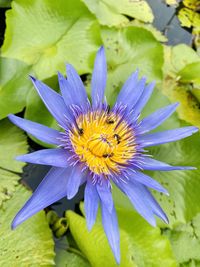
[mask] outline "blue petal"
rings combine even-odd
[[[66,118],[70,119],[70,116],[63,99],[62,96],[57,93],[49,87],[40,81],[35,79],[34,77],[31,77],[31,79],[38,93],[49,111],[63,128],[66,129]]]
[[[88,101],[86,91],[82,81],[80,77],[72,65],[68,64],[66,66],[67,72],[67,76],[69,84],[71,88],[71,96],[75,104],[86,109],[87,107]]]
[[[138,182],[146,186],[163,193],[168,195],[168,193],[166,189],[155,180],[148,176],[140,172],[128,170],[130,171],[126,173],[128,174],[127,175],[130,180],[133,181],[133,179],[137,182]]]
[[[104,47],[101,47],[97,53],[95,61],[91,84],[92,90],[91,94],[92,100],[92,105],[94,109],[103,107],[102,106],[102,105],[104,98],[104,93],[106,85],[107,73],[107,67],[105,54]]]
[[[135,106],[134,107],[134,119],[138,117],[138,115],[139,115],[146,104],[151,96],[152,93],[155,85],[154,81],[153,83],[148,84],[143,91],[143,92],[140,98],[137,102]]]
[[[160,206],[149,191],[146,187],[141,185],[140,187],[141,193],[146,201],[147,203],[150,207],[155,215],[156,215],[160,218],[166,223],[168,224],[169,223],[168,219],[166,215]]]
[[[158,145],[170,142],[173,142],[182,139],[191,135],[199,130],[197,127],[190,126],[188,127],[184,127],[172,130],[165,131],[161,132],[154,133],[152,134],[148,134],[140,136],[137,138],[137,142],[139,142],[142,147],[145,147]]]
[[[30,217],[32,216],[39,211],[52,204],[67,195],[67,177],[69,170],[68,168],[57,168],[53,167],[48,173],[30,198],[23,207],[17,214],[14,219],[12,223],[12,227],[13,229]]]
[[[84,174],[79,167],[80,166],[73,166],[75,167],[71,167],[71,171],[68,175],[67,190],[67,197],[68,199],[72,199],[76,194],[78,191],[80,184],[81,186],[82,179],[84,175]]]
[[[197,169],[195,167],[185,166],[172,166],[160,161],[158,161],[154,159],[147,157],[145,157],[142,161],[142,168],[145,170],[150,170],[155,171],[153,170],[161,171],[165,171],[182,170],[193,170]]]
[[[138,99],[138,94],[142,92],[139,90],[140,91],[136,90],[141,88],[137,87],[138,79],[138,70],[137,70],[127,79],[119,93],[117,98],[116,103],[120,104],[121,103],[127,105],[127,101],[130,97],[131,95],[131,99],[134,98]],[[132,102],[131,105],[132,107]]]
[[[43,125],[24,119],[21,118],[11,114],[8,117],[10,120],[12,122],[19,127],[25,131],[29,133],[38,139],[44,142],[51,144],[59,145],[62,143],[58,140],[61,138],[60,132]]]
[[[119,264],[120,262],[120,247],[119,232],[117,219],[116,212],[113,204],[113,208],[111,212],[109,212],[106,205],[102,202],[101,204],[102,216],[102,221],[104,229],[105,232],[109,243],[115,257],[117,263]]]
[[[126,105],[127,105],[127,109],[129,110],[133,109],[133,108],[136,104],[137,102],[140,98],[145,87],[146,80],[147,79],[143,77],[142,79],[138,81],[138,83],[134,86],[136,87],[132,87],[132,92],[130,92],[127,96],[125,95],[123,104]]]
[[[65,149],[44,149],[28,154],[19,156],[15,159],[17,160],[25,162],[33,163],[37,164],[50,165],[52,166],[65,168],[68,167],[68,162],[67,162],[69,154]]]
[[[151,209],[147,204],[148,204],[143,195],[141,192],[141,185],[136,182],[132,181],[130,183],[130,181],[126,183],[122,182],[120,182],[116,184],[128,197],[135,208],[140,215],[146,219],[149,223],[150,224],[155,227],[156,226],[156,222],[154,216],[154,215]]]
[[[68,80],[59,72],[58,73],[58,78],[60,90],[61,92],[66,105],[69,108],[72,104],[73,106],[76,96],[74,96],[72,92],[72,88],[71,88]]]
[[[90,179],[90,177],[87,181],[86,188],[85,186],[84,201],[84,207],[85,209],[87,226],[89,231],[91,230],[95,222],[97,214],[98,208],[99,198],[95,185],[93,185]]]
[[[104,204],[107,208],[109,212],[112,212],[113,208],[113,203],[111,189],[107,182],[103,182],[103,180],[101,184],[97,184],[96,187],[98,194],[102,203],[104,203]]]
[[[152,130],[157,127],[165,121],[176,109],[179,103],[175,103],[175,104],[170,105],[160,109],[155,112],[149,116],[145,118],[140,122],[140,126],[139,128],[140,134],[143,134],[147,132]]]

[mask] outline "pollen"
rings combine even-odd
[[[127,122],[118,115],[111,112],[109,113],[105,111],[93,111],[79,116],[76,121],[76,125],[71,132],[70,137],[71,143],[75,152],[78,156],[80,161],[81,162],[85,163],[90,170],[92,172],[99,175],[109,175],[113,173],[120,173],[120,170],[128,165],[129,160],[132,159],[136,151],[135,140],[133,129],[129,126]]]

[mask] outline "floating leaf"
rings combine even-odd
[[[56,251],[56,255],[55,259],[56,267],[89,267],[91,266],[88,261],[84,258],[82,257],[78,254],[71,252],[66,251],[68,250],[58,249]]]
[[[0,0],[0,6],[1,8],[5,8],[10,7],[11,3],[12,0]]]
[[[22,172],[22,167],[26,164],[15,160],[15,157],[21,154],[25,154],[27,151],[27,145],[26,138],[21,130],[8,121],[8,119],[0,120],[0,168],[2,168],[15,172]]]
[[[125,15],[146,22],[152,22],[153,20],[153,14],[150,7],[149,6],[145,0],[136,1],[134,0],[99,0],[101,1],[95,0],[82,0],[86,5],[91,12],[96,15],[97,18],[102,25],[115,26],[117,26],[125,24],[130,21],[128,19]]]
[[[0,119],[5,118],[8,114],[12,113],[16,113],[22,111],[26,104],[26,100],[28,92],[31,87],[31,83],[28,78],[28,75],[32,73],[30,73],[30,67],[24,63],[17,60],[6,58],[0,58],[0,74],[1,78],[0,91]]]
[[[181,103],[177,110],[180,118],[192,124],[200,127],[200,114],[199,103],[196,97],[193,96],[192,91],[193,87],[189,84],[193,81],[188,79],[188,84],[184,84],[180,80],[181,76],[179,75],[185,67],[187,71],[186,73],[188,77],[192,74],[187,67],[188,63],[192,66],[198,66],[200,59],[196,52],[188,46],[184,45],[179,45],[172,48],[166,47],[165,52],[164,76],[164,77],[161,89],[164,94],[167,95],[172,102],[177,102]],[[191,78],[196,82],[195,74]]]
[[[2,205],[3,201],[5,201],[11,198],[16,189],[17,184],[18,186],[18,181],[20,178],[19,176],[15,174],[8,171],[4,170],[0,168],[0,208]]]
[[[186,83],[196,83],[200,84],[200,61],[198,62],[192,63],[187,65],[181,70],[179,71],[178,75],[180,75],[180,81]]]
[[[65,62],[70,62],[78,70],[82,73],[87,72],[91,69],[91,62],[90,58],[95,54],[101,43],[99,33],[99,27],[97,22],[84,5],[78,0],[63,0],[53,1],[49,0],[45,1],[35,0],[17,0],[12,2],[12,9],[7,11],[6,16],[6,26],[5,40],[2,49],[2,53],[4,56],[21,60],[32,66],[38,79],[44,79],[52,76],[56,74],[58,70],[65,72]]]
[[[200,252],[199,254],[200,248],[200,216],[199,214],[189,222],[186,224],[182,224],[173,229],[174,230],[169,230],[165,231],[165,233],[168,237],[169,238],[172,245],[173,251],[178,262],[182,266],[195,266],[193,267],[199,266],[200,260]],[[193,261],[194,265],[190,265]]]
[[[193,10],[199,9],[198,8],[200,4],[200,1],[198,0],[183,0],[183,2],[184,6],[185,6]]]
[[[173,267],[177,266],[172,254],[169,242],[166,238],[160,235],[160,231],[158,228],[154,228],[150,226],[141,218],[135,213],[121,210],[118,210],[118,215],[120,227],[121,257],[121,262],[120,266],[124,267],[139,266],[143,267],[148,266],[164,266]],[[101,266],[110,266],[108,267],[118,266],[114,259],[100,222],[97,222],[91,232],[88,232],[86,225],[86,220],[82,217],[68,210],[67,214],[70,230],[76,242],[84,254],[86,255],[92,266],[96,267]]]
[[[16,191],[12,198],[5,203],[0,211],[0,266],[10,267],[11,266],[18,266],[22,267],[33,266],[54,266],[54,245],[51,232],[46,221],[43,211],[34,216],[14,230],[11,230],[11,224],[12,220],[17,212],[22,206],[26,200],[30,197],[30,193],[23,186],[18,186]]]
[[[155,38],[152,33],[144,29],[139,27],[130,26],[123,29],[118,30],[111,28],[104,27],[101,32],[103,41],[106,48],[106,52],[108,63],[108,74],[107,89],[106,93],[108,102],[113,104],[116,97],[119,91],[123,84],[130,74],[138,68],[140,71],[140,75],[144,75],[148,77],[149,81],[156,80],[157,82],[161,81],[162,76],[163,54],[163,50],[162,46]]]
[[[177,6],[179,1],[177,0],[165,0],[167,4],[168,5],[172,5]]]
[[[15,126],[6,119],[0,121],[0,178],[0,208],[2,205],[3,201],[10,199],[15,191],[17,185],[20,178],[17,174],[11,172],[15,172],[22,173],[22,168],[26,163],[19,162],[14,159],[17,155],[21,154],[25,154],[27,151],[27,145],[26,138],[22,131]]]

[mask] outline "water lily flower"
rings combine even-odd
[[[155,83],[146,84],[146,77],[138,79],[138,71],[134,72],[124,84],[113,107],[109,108],[104,95],[106,85],[107,71],[106,61],[104,48],[102,46],[97,53],[91,83],[91,104],[88,98],[83,84],[75,69],[67,63],[67,80],[62,74],[58,73],[58,77],[61,94],[57,93],[39,80],[31,77],[34,86],[47,108],[63,130],[59,131],[37,123],[9,114],[9,119],[15,124],[41,141],[57,146],[51,149],[44,149],[26,155],[18,156],[17,160],[31,163],[51,165],[52,167],[36,190],[15,217],[12,224],[12,229],[39,211],[64,197],[70,199],[74,197],[78,191],[80,185],[86,182],[84,197],[84,204],[88,229],[91,230],[95,222],[99,203],[101,207],[102,222],[109,243],[117,262],[120,263],[119,233],[117,218],[112,196],[112,183],[116,185],[130,200],[136,210],[152,225],[156,226],[155,215],[161,218],[164,222],[168,222],[167,217],[152,195],[148,188],[167,194],[167,190],[160,184],[141,171],[146,170],[152,170],[165,171],[194,169],[192,167],[172,166],[154,159],[145,153],[145,148],[179,140],[189,136],[198,131],[198,128],[190,126],[161,132],[148,133],[164,122],[176,109],[177,103],[169,105],[158,110],[144,119],[139,120],[140,113],[150,97]]]

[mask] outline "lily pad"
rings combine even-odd
[[[2,168],[11,171],[21,173],[22,171],[22,167],[26,164],[15,160],[15,157],[21,154],[26,154],[26,153],[28,149],[26,138],[22,131],[10,122],[9,122],[8,118],[0,121],[0,149],[1,153],[0,154],[0,168]]]
[[[200,84],[200,79],[199,75],[200,71],[200,61],[198,62],[193,63],[186,65],[182,70],[178,71],[180,72],[177,74],[181,76],[180,81],[186,83],[195,83]]]
[[[165,56],[164,73],[164,77],[163,82],[160,87],[163,93],[168,96],[171,101],[173,102],[177,101],[181,103],[177,110],[178,112],[179,118],[184,120],[192,124],[200,127],[200,114],[199,103],[198,98],[195,97],[195,92],[193,96],[193,88],[191,85],[192,82],[198,81],[197,74],[197,71],[200,60],[200,58],[196,52],[192,49],[185,45],[179,45],[171,49],[170,47],[165,48]],[[192,73],[192,67],[196,72]],[[191,67],[191,72],[189,71]],[[183,82],[185,78],[185,82]]]
[[[165,231],[165,233],[169,239],[172,245],[173,251],[177,260],[177,261],[180,265],[181,266],[199,266],[200,260],[200,253],[199,255],[200,247],[200,216],[198,213],[198,215],[191,220],[191,221],[186,224],[182,224],[178,226],[174,229]]]
[[[108,64],[108,75],[107,88],[106,95],[109,103],[113,104],[118,93],[123,84],[128,77],[131,73],[138,69],[140,70],[140,75],[145,75],[148,79],[148,81],[154,81],[160,82],[162,78],[163,54],[163,49],[161,44],[156,39],[151,32],[147,30],[140,27],[129,26],[125,28],[117,30],[114,28],[110,28],[104,27],[101,32],[103,41],[106,49],[106,53]]]
[[[78,0],[63,0],[53,1],[49,0],[45,1],[35,0],[17,0],[12,2],[12,9],[6,12],[6,26],[5,39],[2,48],[2,54],[6,57],[18,59],[32,66],[37,78],[44,79],[52,76],[56,74],[58,70],[64,73],[65,69],[64,62],[70,62],[81,73],[88,72],[91,68],[91,58],[96,52],[101,44],[98,24],[94,17],[88,10],[83,3]]]
[[[16,266],[24,267],[31,266],[54,266],[54,245],[51,232],[49,228],[43,211],[32,217],[32,218],[25,222],[15,230],[11,230],[11,224],[12,220],[17,212],[28,198],[31,194],[25,188],[19,185],[15,193],[11,199],[5,202],[3,206],[0,211],[0,225],[1,223],[0,232],[0,265],[5,267]]]
[[[91,266],[87,260],[83,257],[82,257],[78,254],[71,252],[66,251],[68,250],[58,249],[56,250],[56,254],[55,261],[56,267],[79,267],[77,266],[85,267],[89,267]]]
[[[18,186],[18,181],[20,178],[19,176],[15,174],[8,171],[4,170],[0,168],[0,207],[1,207],[3,202],[11,198],[16,189],[17,184]]]
[[[26,104],[26,100],[28,92],[31,87],[31,83],[28,78],[28,75],[31,74],[30,66],[20,61],[12,59],[6,58],[0,58],[0,74],[1,78],[0,87],[0,119],[5,118],[8,114],[13,113],[17,113],[23,110]]]
[[[115,26],[117,26],[125,24],[129,21],[127,17],[124,15],[126,15],[132,18],[135,18],[144,22],[152,22],[154,17],[151,9],[147,2],[144,0],[137,1],[131,0],[106,0],[102,1],[94,0],[82,0],[86,5],[90,11],[94,14],[102,25]]]

